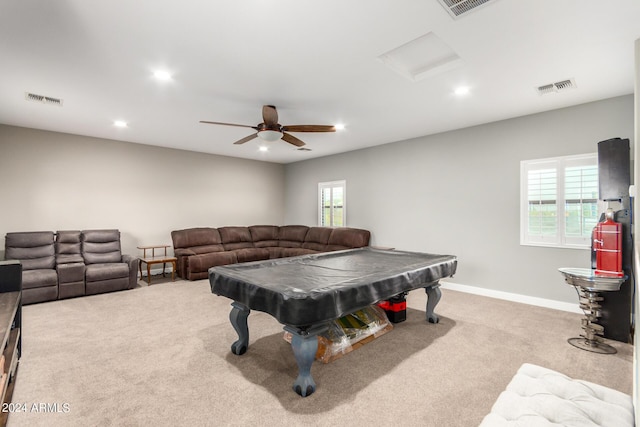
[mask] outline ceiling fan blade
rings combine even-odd
[[[256,133],[251,135],[250,135],[235,142],[233,143],[237,145],[242,144],[243,144],[251,140],[256,138],[259,135]]]
[[[255,126],[246,125],[227,123],[220,122],[206,121],[200,121],[200,123],[210,124],[221,125],[229,126],[244,127],[251,128],[257,130],[259,129]]]
[[[264,105],[263,108],[262,112],[263,116],[264,124],[268,126],[274,126],[278,124],[278,114],[275,106],[269,105]]]
[[[301,147],[305,145],[305,143],[292,135],[285,133],[283,133],[282,140],[283,140],[289,143],[298,147]]]
[[[283,126],[282,129],[283,131],[296,132],[335,132],[336,130],[335,126],[321,125],[291,125],[289,126]]]

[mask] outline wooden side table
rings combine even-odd
[[[177,266],[177,257],[167,256],[167,249],[170,245],[155,245],[153,246],[139,246],[136,248],[143,250],[143,258],[140,259],[139,267],[140,271],[140,280],[142,280],[142,263],[145,263],[147,267],[147,283],[151,285],[151,265],[163,263],[162,275],[165,277],[165,269],[166,263],[171,263],[173,268],[172,271],[172,281],[175,281],[175,274]],[[155,253],[156,249],[164,250],[162,255],[156,255]],[[147,251],[151,250],[151,257],[147,257]]]

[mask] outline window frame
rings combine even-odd
[[[586,153],[588,154],[573,155],[531,160],[521,160],[520,165],[520,244],[524,246],[535,246],[591,250],[591,237],[579,237],[566,235],[566,209],[567,199],[565,193],[565,177],[567,168],[585,166],[595,166],[597,173],[598,159],[597,153]],[[556,214],[555,235],[533,235],[529,233],[529,172],[539,170],[550,170],[555,169],[555,194]],[[596,193],[595,199],[596,207],[596,223],[597,221],[597,214],[601,209],[599,197]],[[585,199],[579,201],[586,200],[593,204],[593,198]]]
[[[346,227],[347,223],[346,222],[347,215],[346,214],[347,196],[346,185],[346,180],[335,180],[337,181],[319,182],[318,185],[318,225],[324,227],[329,227],[333,228],[340,227]],[[343,195],[342,202],[342,225],[337,226],[333,224],[333,219],[334,217],[333,212],[330,213],[331,224],[324,224],[323,189],[331,189],[331,199],[333,199],[333,188],[342,188]],[[330,210],[333,211],[334,207],[332,202],[330,205]]]

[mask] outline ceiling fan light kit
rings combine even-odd
[[[255,126],[209,121],[200,121],[200,123],[252,128],[257,132],[235,142],[236,145],[243,144],[257,137],[264,141],[271,142],[282,139],[284,141],[297,147],[301,147],[306,144],[301,140],[287,132],[335,132],[337,127],[329,125],[287,125],[283,126],[278,123],[278,114],[275,106],[269,105],[264,105],[262,110],[263,122]]]
[[[283,133],[277,131],[271,130],[263,130],[258,132],[258,136],[263,140],[269,142],[277,141],[278,140],[282,138],[283,134]]]

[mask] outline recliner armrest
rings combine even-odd
[[[130,256],[132,255],[123,254],[122,257],[122,262],[126,263],[130,266],[129,267],[137,270],[139,261],[139,257]]]
[[[122,261],[128,265],[129,269],[129,289],[133,289],[137,285],[137,281],[139,264],[139,258],[131,256],[132,255],[122,254]]]

